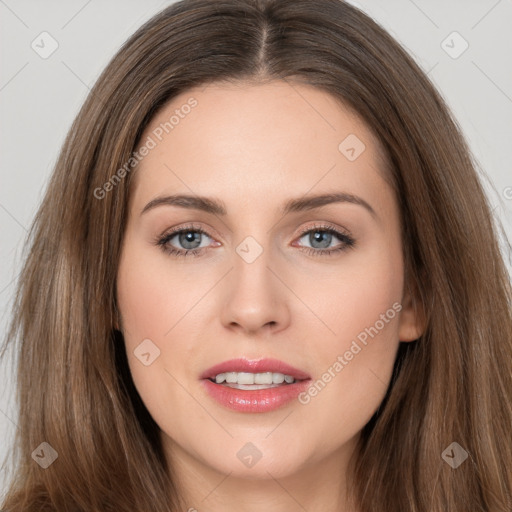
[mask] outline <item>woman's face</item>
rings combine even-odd
[[[340,106],[330,95],[311,87],[279,81],[264,85],[210,85],[205,90],[195,89],[174,98],[152,121],[141,139],[146,149],[134,177],[129,216],[118,273],[117,296],[129,364],[134,383],[150,414],[159,426],[167,456],[180,467],[257,478],[284,477],[328,467],[334,479],[348,459],[358,435],[382,401],[388,387],[399,342],[416,339],[420,334],[408,297],[404,296],[404,274],[397,202],[385,176],[384,161],[379,143],[359,118]]]

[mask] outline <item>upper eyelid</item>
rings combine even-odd
[[[324,224],[322,223],[320,224],[306,227],[300,231],[300,237],[307,233],[311,231],[317,230],[322,231],[322,230],[327,231],[331,231],[343,235],[349,235],[348,230],[344,228],[340,228],[328,223]]]

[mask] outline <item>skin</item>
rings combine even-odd
[[[416,340],[423,330],[404,290],[404,270],[397,201],[387,179],[381,144],[362,121],[327,93],[308,86],[276,81],[264,85],[218,84],[185,92],[171,101],[149,124],[142,142],[192,96],[199,102],[144,158],[135,172],[128,220],[118,272],[117,291],[121,329],[124,335],[131,374],[142,400],[160,428],[165,453],[182,492],[186,506],[201,511],[295,511],[356,510],[348,505],[345,480],[360,431],[381,404],[389,383],[399,343]],[[242,413],[224,408],[205,393],[198,375],[215,364],[235,357],[280,359],[308,373],[315,382],[346,352],[357,335],[374,324],[395,303],[403,307],[322,390],[305,405],[296,400],[274,412]],[[166,253],[153,241],[171,229],[192,222],[208,233],[199,235],[204,252],[198,256],[175,257]],[[312,210],[281,215],[280,208],[290,198],[341,191],[361,197],[375,210],[376,218],[360,205],[347,202],[329,204]],[[140,214],[145,205],[158,196],[179,193],[213,197],[223,201],[228,213],[224,216],[166,204]],[[326,224],[355,238],[355,246],[330,255],[320,254],[324,247],[313,238],[317,224]],[[240,257],[235,248],[249,235],[264,249],[260,256],[250,264]],[[365,150],[352,162],[337,147],[351,133],[365,143]],[[151,339],[161,355],[146,367],[133,353],[144,339]],[[250,469],[240,462],[237,452],[249,441],[261,451],[262,458]],[[182,251],[190,246],[176,235],[169,244]],[[340,247],[344,241],[333,236],[327,248]],[[311,256],[300,247],[319,252]],[[308,227],[314,232],[300,235]]]

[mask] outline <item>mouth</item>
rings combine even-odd
[[[251,372],[224,372],[216,375],[214,379],[210,378],[211,381],[221,385],[235,389],[255,390],[262,389],[268,389],[281,386],[282,385],[288,385],[298,381],[293,376],[277,372],[249,373]]]
[[[287,404],[309,385],[311,378],[308,374],[281,361],[274,359],[251,360],[245,359],[234,359],[222,363],[207,370],[200,377],[207,392],[214,400],[224,407],[241,412],[266,412],[274,410]]]

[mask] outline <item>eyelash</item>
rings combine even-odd
[[[355,239],[348,235],[339,231],[333,227],[328,225],[317,225],[309,227],[301,232],[298,238],[302,238],[307,233],[318,231],[333,235],[343,243],[340,246],[333,249],[316,249],[309,247],[300,246],[299,248],[311,255],[316,256],[328,256],[336,253],[340,253],[345,250],[354,248],[355,244]],[[169,245],[169,241],[177,235],[183,233],[191,232],[203,234],[210,238],[213,238],[205,231],[198,226],[191,225],[181,227],[156,238],[154,243],[162,249],[166,254],[177,257],[185,257],[189,255],[196,257],[201,255],[207,247],[181,250]]]

